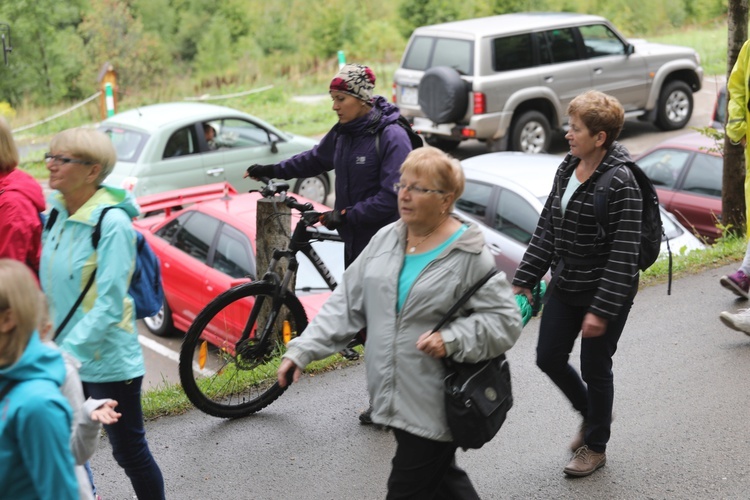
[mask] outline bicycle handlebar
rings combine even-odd
[[[282,202],[291,209],[299,211],[302,215],[308,226],[319,222],[320,212],[315,211],[314,206],[310,203],[299,203],[293,196],[286,196]],[[276,181],[270,178],[265,177],[257,179],[267,185],[259,191],[264,198],[271,198],[278,194],[289,192],[289,184],[281,181]]]

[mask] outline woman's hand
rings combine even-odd
[[[533,298],[532,289],[518,286],[513,286],[512,291],[514,295],[525,295],[529,303],[533,305]]]
[[[584,318],[582,325],[582,338],[592,338],[602,336],[606,331],[608,323],[608,320],[600,317],[592,313],[587,313]]]
[[[293,377],[290,381],[296,383],[301,378],[302,370],[298,368],[294,362],[288,359],[283,358],[277,372],[277,380],[280,387],[286,387],[290,382],[288,377],[290,376],[290,370],[292,370],[291,375]]]
[[[418,339],[416,345],[417,349],[434,358],[438,359],[446,356],[445,346],[440,332],[430,333],[432,332],[424,332]]]
[[[109,425],[116,423],[122,415],[113,409],[118,405],[118,402],[114,400],[108,400],[101,406],[91,412],[90,417],[92,421],[98,422]]]

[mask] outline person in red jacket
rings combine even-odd
[[[41,247],[42,220],[39,214],[45,210],[45,201],[41,186],[34,178],[27,173],[16,168],[19,162],[19,154],[7,121],[0,117],[0,258],[9,258],[26,263],[38,276]]]

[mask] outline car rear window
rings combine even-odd
[[[474,45],[472,41],[466,40],[420,36],[415,36],[411,43],[404,59],[403,68],[422,71],[438,66],[447,66],[453,68],[463,75],[473,75],[473,53]]]
[[[98,128],[109,136],[116,150],[118,161],[129,162],[136,162],[138,159],[149,136],[144,133],[118,126],[102,125]]]

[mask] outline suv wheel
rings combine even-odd
[[[445,66],[437,66],[426,71],[421,79],[418,90],[418,104],[426,116],[435,123],[452,123],[460,121],[466,115],[468,104],[468,92],[466,84],[455,69]]]
[[[677,80],[665,84],[660,93],[659,102],[655,124],[662,130],[673,130],[680,129],[686,126],[691,117],[693,110],[693,97],[691,89],[685,82]]]
[[[551,129],[549,121],[545,115],[537,111],[526,111],[513,121],[510,148],[511,151],[520,151],[526,153],[539,153],[546,152],[549,148],[551,140]]]
[[[426,138],[426,142],[431,146],[438,148],[445,152],[449,152],[453,151],[458,147],[461,142],[460,140],[449,139],[439,136],[431,135]]]

